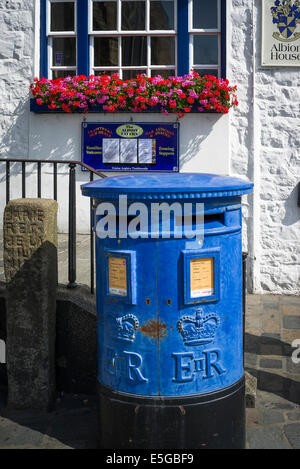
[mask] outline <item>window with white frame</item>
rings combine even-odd
[[[52,78],[64,77],[68,75],[75,75],[77,71],[76,62],[76,44],[77,40],[76,33],[76,14],[75,1],[70,1],[52,0],[47,2],[47,25],[48,47],[48,53],[49,75]]]
[[[182,75],[194,69],[201,74],[213,74],[224,77],[225,37],[225,0],[45,0],[41,0],[41,76],[55,78],[78,74],[85,74],[117,73],[125,80],[144,72],[149,76],[160,75],[165,76]]]
[[[189,25],[190,41],[189,46],[190,68],[195,70],[200,74],[209,74],[221,77],[221,0],[192,0],[189,4]]]
[[[120,78],[127,79],[132,78],[138,73],[145,73],[149,76],[157,74],[166,75],[174,75],[177,69],[175,52],[176,48],[176,0],[90,0],[90,8],[89,28],[90,36],[90,53],[91,73],[96,74],[106,72],[119,73]]]

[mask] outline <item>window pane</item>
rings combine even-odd
[[[214,64],[214,65],[218,64],[218,35],[212,35],[208,36],[204,35],[194,35],[194,64]]]
[[[130,78],[135,78],[137,75],[138,74],[146,73],[146,70],[123,70],[123,74],[122,72],[123,78],[121,79],[125,80],[132,79]]]
[[[94,37],[94,66],[118,66],[118,38],[114,38]]]
[[[162,1],[151,1],[150,6],[150,30],[169,30],[174,29],[174,1]]]
[[[53,69],[52,74],[53,79],[62,78],[64,78],[68,76],[75,76],[76,74],[76,70],[54,70]]]
[[[218,28],[218,0],[209,0],[209,2],[206,0],[193,0],[193,28],[198,29],[213,29]]]
[[[74,37],[72,38],[53,38],[53,58],[52,62],[53,66],[76,66],[76,38]]]
[[[114,74],[119,74],[119,71],[117,70],[108,70],[110,71],[104,70],[100,70],[102,71],[97,70],[93,72],[95,76],[104,75],[110,75],[110,76]]]
[[[151,65],[173,65],[175,62],[175,37],[151,37]]]
[[[154,70],[151,70],[151,76],[153,77],[159,75],[163,78],[166,79],[170,77],[171,76],[175,76],[175,70],[171,69],[158,69]]]
[[[122,66],[137,66],[146,65],[146,56],[147,58],[146,52],[147,38],[144,36],[137,36],[133,37],[122,37]]]
[[[201,76],[208,75],[212,75],[217,77],[218,79],[218,70],[216,69],[195,69],[196,72]]]
[[[107,30],[111,31],[117,29],[116,17],[117,15],[117,2],[110,2],[100,1],[102,2],[94,1],[93,4],[93,30]]]
[[[145,30],[145,1],[122,1],[122,24],[121,29],[126,31],[131,30]]]
[[[50,31],[74,31],[74,2],[60,2],[58,3],[51,3],[51,26]]]

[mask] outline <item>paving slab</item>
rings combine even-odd
[[[294,449],[300,449],[300,423],[294,423],[296,424],[291,424],[283,426],[284,433],[287,439],[293,448]]]
[[[285,436],[283,430],[279,427],[267,427],[263,428],[249,428],[247,432],[247,449],[291,449],[291,446]]]

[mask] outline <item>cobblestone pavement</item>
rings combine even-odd
[[[293,363],[291,356],[295,349],[291,347],[292,341],[300,338],[300,297],[273,295],[247,295],[246,331],[245,342],[245,366],[248,372],[257,377],[257,395],[255,408],[247,408],[246,415],[247,449],[300,449],[300,364]],[[0,448],[43,448],[48,449],[95,448],[97,427],[96,410],[97,404],[95,396],[83,396],[65,395],[57,401],[55,410],[46,414],[41,414],[7,411],[0,388]],[[79,283],[89,284],[89,236],[77,236],[77,279]],[[68,248],[66,235],[59,235],[59,283],[67,283],[67,258]],[[0,278],[4,279],[1,247],[0,244]]]
[[[247,420],[247,448],[262,449],[289,448],[300,449],[300,364],[293,363],[291,355],[297,349],[290,347],[294,339],[300,339],[300,297],[275,295],[247,295],[245,350],[245,367],[249,372],[257,377],[257,396],[255,408],[248,408],[246,412]]]

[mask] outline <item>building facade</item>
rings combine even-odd
[[[254,193],[245,198],[243,210],[243,247],[248,253],[248,285],[252,292],[299,294],[300,286],[299,247],[300,209],[297,204],[300,162],[300,69],[296,66],[299,59],[297,49],[299,42],[296,35],[300,30],[300,16],[290,27],[280,31],[276,18],[281,18],[273,8],[291,6],[297,12],[298,2],[271,2],[267,0],[209,0],[145,0],[141,1],[105,0],[50,1],[46,0],[0,0],[0,94],[0,158],[81,160],[81,122],[176,122],[176,116],[153,113],[116,113],[64,114],[31,112],[29,86],[34,77],[46,76],[50,78],[69,74],[118,72],[125,80],[138,72],[167,75],[187,73],[191,69],[229,79],[230,83],[237,86],[239,105],[225,115],[201,112],[188,114],[180,122],[179,168],[181,172],[208,172],[247,178],[254,182]],[[276,46],[272,53],[279,60],[291,60],[284,64],[262,65],[262,23],[266,14],[273,15],[274,33],[286,34],[285,41],[271,39]],[[67,231],[68,174],[66,169],[59,168],[58,191],[59,213],[59,231]],[[77,168],[77,232],[88,232],[88,200],[80,195],[79,185],[88,181],[88,175]],[[18,164],[13,164],[11,172],[11,198],[21,197],[21,174]],[[29,163],[26,178],[27,196],[36,196],[36,166]],[[52,180],[46,164],[42,174],[42,197],[52,197]],[[5,204],[5,163],[0,163],[0,209],[2,215]]]

